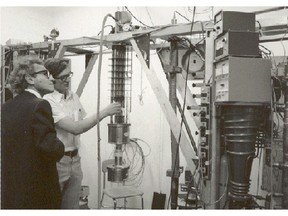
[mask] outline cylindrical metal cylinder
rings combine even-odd
[[[129,165],[125,165],[117,166],[113,164],[114,165],[107,166],[108,174],[108,181],[113,182],[123,182],[126,178],[127,180],[128,175]]]
[[[116,145],[116,148],[114,152],[114,161],[116,166],[121,166],[123,163],[123,158],[122,145],[118,145],[120,144]]]
[[[130,124],[108,124],[108,142],[112,144],[126,144],[130,142],[130,138],[129,134]]]

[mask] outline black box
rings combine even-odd
[[[230,30],[239,31],[249,31],[254,32],[255,30],[255,14],[253,13],[248,13],[232,11],[219,11],[214,17],[214,29],[215,27],[216,35],[218,36]]]
[[[248,57],[258,57],[260,56],[259,49],[259,36],[258,32],[244,32],[232,31],[228,31],[223,35],[215,39],[215,60],[218,60],[225,57],[229,55],[231,56]]]

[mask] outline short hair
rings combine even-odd
[[[53,77],[55,80],[59,74],[65,69],[68,67],[70,59],[60,58],[49,58],[45,60],[44,65],[45,67]]]
[[[28,86],[28,84],[25,78],[25,75],[31,75],[35,72],[34,69],[33,64],[38,64],[43,65],[43,61],[36,55],[32,55],[19,56],[15,62],[13,66],[13,70],[10,75],[8,81],[11,87],[11,89],[14,93],[19,94],[23,92]]]

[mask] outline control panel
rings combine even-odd
[[[257,32],[243,32],[229,31],[224,34],[216,39],[215,40],[215,60],[219,60],[229,55],[232,56],[255,57],[259,57],[259,33]]]
[[[215,68],[215,92],[216,90],[215,99],[216,102],[257,102],[270,103],[271,99],[271,67],[272,67],[270,59],[253,58],[237,57],[233,57],[229,56],[228,58],[222,61],[216,63]]]
[[[249,13],[230,11],[219,11],[214,17],[214,28],[216,32],[216,35],[219,36],[224,33],[231,30],[239,31],[243,31],[247,32],[248,31],[255,32],[255,14],[253,13]]]

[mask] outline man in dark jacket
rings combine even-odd
[[[47,101],[42,99],[42,96],[53,91],[54,87],[52,79],[43,64],[42,60],[34,56],[19,57],[10,76],[9,81],[14,95],[13,99],[8,101],[2,106],[1,113],[1,198],[1,208],[6,209],[55,209],[60,208],[61,202],[61,194],[56,166],[56,161],[60,160],[64,154],[64,145],[56,136],[52,115],[51,107]]]

